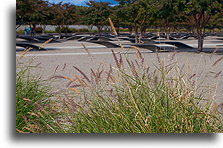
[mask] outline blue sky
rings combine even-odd
[[[70,3],[80,6],[86,6],[85,3],[91,0],[47,0],[50,2],[54,3],[58,3],[62,1],[62,2],[66,3]],[[106,2],[110,2],[112,4],[116,4],[118,3],[114,1],[116,0],[102,0],[101,1]],[[99,1],[101,0],[95,0],[95,1]]]

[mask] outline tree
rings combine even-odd
[[[97,27],[100,36],[102,31],[102,30],[104,26],[108,25],[108,19],[111,13],[111,10],[109,4],[111,3],[104,2],[100,2],[90,1],[87,3],[85,3],[89,6],[88,9],[85,10],[85,12],[82,12],[84,16],[83,19],[84,24],[89,25],[93,25]]]
[[[61,24],[66,26],[65,28],[66,34],[68,31],[68,25],[71,25],[77,23],[79,21],[79,17],[77,13],[77,8],[75,7],[78,7],[69,3],[65,3],[67,4],[63,4],[62,7],[63,22],[62,23],[64,24]]]
[[[118,5],[111,8],[111,13],[110,17],[115,27],[118,34],[119,34],[119,31],[120,27],[126,26],[122,19],[120,19],[122,15],[119,14],[123,11],[120,11],[119,7],[121,6]]]
[[[79,21],[76,6],[69,3],[62,4],[64,3],[61,2],[57,4],[52,4],[50,10],[50,15],[54,17],[53,18],[51,22],[51,24],[56,25],[58,26],[59,30],[59,35],[61,32],[63,27],[64,29],[65,27],[66,34],[67,32],[67,27],[68,29],[67,25],[69,25],[74,24]]]
[[[47,6],[47,2],[40,0],[17,0],[16,3],[16,19],[18,22],[27,23],[33,23],[34,19],[36,21],[40,21],[41,17],[42,19],[44,15],[43,8],[45,8]]]
[[[138,22],[140,22],[139,25],[140,33],[143,37],[145,35],[146,31],[146,30],[149,26],[154,25],[157,19],[157,14],[159,10],[159,7],[160,1],[156,0],[144,0],[139,11],[139,17],[140,15],[142,19],[143,20]]]
[[[167,39],[169,39],[169,36],[171,28],[175,28],[179,22],[181,22],[182,17],[180,13],[179,14],[180,10],[181,12],[182,6],[179,0],[165,0],[161,1],[160,5],[157,9],[159,10],[157,15],[158,15],[157,17],[159,20],[160,27],[163,27],[167,35]]]
[[[127,25],[130,30],[134,29],[135,39],[135,43],[139,42],[138,37],[138,31],[140,30],[141,35],[143,35],[143,33],[145,30],[147,25],[153,16],[154,12],[154,4],[150,3],[153,1],[151,0],[117,0],[115,1],[119,2],[120,7],[119,8],[119,18]]]
[[[133,29],[134,30],[135,40],[136,44],[138,41],[138,28],[139,28],[137,24],[137,20],[136,20],[139,10],[139,8],[138,8],[136,3],[138,3],[138,0],[117,0],[115,1],[119,2],[119,17],[123,23],[127,26],[131,34]],[[139,19],[139,16],[138,17]]]
[[[28,22],[32,21],[30,19],[30,14],[31,14],[33,10],[33,6],[34,0],[17,0],[16,3],[16,20],[22,22]]]
[[[184,14],[189,16],[187,20],[186,20],[187,22],[192,24],[196,30],[195,30],[198,41],[198,51],[203,51],[203,44],[205,32],[205,29],[207,25],[210,21],[212,17],[219,13],[221,10],[222,4],[222,0],[184,0],[184,7],[185,5]]]
[[[218,31],[222,31],[223,25],[223,16],[222,18],[223,14],[223,5],[222,3],[221,12],[218,13],[212,17],[208,25],[207,25],[209,29],[216,29],[216,28],[220,30]]]
[[[17,0],[16,3],[16,20],[19,22],[23,22],[19,24],[46,24],[48,23],[53,19],[51,14],[50,11],[50,7],[48,2],[41,0]]]

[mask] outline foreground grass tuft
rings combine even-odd
[[[203,99],[202,94],[197,94],[197,89],[191,76],[182,75],[179,73],[180,69],[174,64],[166,67],[160,59],[160,66],[153,71],[143,65],[143,56],[138,56],[140,60],[133,62],[126,58],[127,67],[120,55],[120,60],[114,53],[114,58],[116,62],[116,67],[113,67],[113,71],[115,70],[116,74],[110,69],[103,78],[102,75],[99,79],[93,70],[92,71],[93,78],[91,80],[85,79],[86,75],[83,77],[82,81],[89,80],[92,85],[90,91],[84,90],[84,99],[84,103],[77,104],[70,101],[73,98],[69,98],[65,107],[69,113],[65,115],[68,119],[68,132],[75,133],[218,133],[223,131],[223,125],[220,113],[215,109],[213,109],[214,101]],[[171,74],[174,70],[175,75]],[[103,85],[106,79],[107,83]],[[141,64],[136,64],[141,62]]]
[[[219,133],[223,132],[223,124],[221,114],[219,113],[213,100],[205,100],[202,93],[199,94],[198,89],[199,85],[195,84],[197,79],[195,74],[188,74],[174,62],[167,64],[157,55],[159,65],[152,69],[145,65],[144,58],[137,48],[137,58],[132,61],[127,56],[119,55],[112,51],[114,59],[116,65],[110,65],[107,71],[101,66],[97,70],[91,69],[90,77],[74,65],[74,69],[80,74],[73,77],[61,76],[55,76],[51,78],[62,79],[68,81],[67,87],[70,92],[57,98],[53,102],[49,99],[51,96],[48,89],[42,85],[42,81],[38,78],[30,76],[29,69],[23,69],[16,73],[16,126],[17,132],[50,133]]]
[[[43,85],[43,81],[40,77],[34,76],[30,74],[30,70],[33,68],[27,67],[17,67],[16,78],[16,131],[19,133],[28,133],[33,132],[31,133],[48,132],[55,132],[55,131],[52,127],[54,124],[54,120],[52,120],[53,111],[52,113],[50,107],[50,102],[49,98],[53,95],[50,95],[50,88]]]

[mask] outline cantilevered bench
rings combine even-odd
[[[24,39],[28,41],[40,42],[44,42],[50,39],[52,39],[51,42],[60,42],[57,40],[52,36],[45,36],[47,35],[41,36],[33,36],[35,37],[31,36],[25,36],[17,35],[16,38],[19,38]]]
[[[25,36],[17,35],[16,38],[18,38],[23,39],[27,41],[39,42],[41,41],[31,36]]]
[[[174,41],[158,41],[155,43],[161,43],[173,45],[177,47],[178,48],[188,49],[192,49],[194,48],[186,44],[180,42]]]
[[[183,36],[179,38],[180,40],[187,39],[191,37],[195,38],[195,36],[191,35],[186,35],[184,36]]]
[[[162,44],[163,45],[159,44],[131,44],[131,46],[135,46],[141,48],[147,49],[152,51],[155,52],[166,52],[173,51],[174,50],[174,46],[170,45],[166,45]]]
[[[18,42],[17,41],[16,46],[22,47],[28,49],[26,48],[31,48],[35,50],[46,50],[46,49],[39,46],[28,43],[24,43]]]
[[[174,46],[170,45],[166,45],[152,44],[136,44],[132,43],[134,44],[123,44],[123,47],[126,48],[132,48],[130,47],[135,46],[140,48],[144,48],[150,50],[154,52],[161,51],[170,51],[174,50]],[[98,44],[106,46],[108,48],[121,48],[121,46],[111,42],[107,41],[89,41],[89,42]]]
[[[99,36],[95,36],[97,37],[93,37],[89,39],[86,40],[91,41],[89,40],[93,41],[113,41],[113,40],[107,37]]]
[[[93,37],[94,36],[82,36],[82,37],[77,40],[79,41],[85,41]]]
[[[92,40],[87,41],[93,43],[94,43],[106,46],[108,48],[119,48],[122,47],[118,45],[108,41]]]
[[[48,41],[49,39],[53,39],[49,42],[60,42],[58,40],[50,36],[35,36],[35,38],[43,42]]]

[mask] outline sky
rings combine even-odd
[[[58,3],[62,1],[62,2],[66,3],[70,3],[80,6],[86,6],[86,2],[91,1],[89,0],[47,0],[50,2],[54,3]],[[95,0],[96,1],[109,2],[113,5],[118,3],[114,1],[116,0]]]

